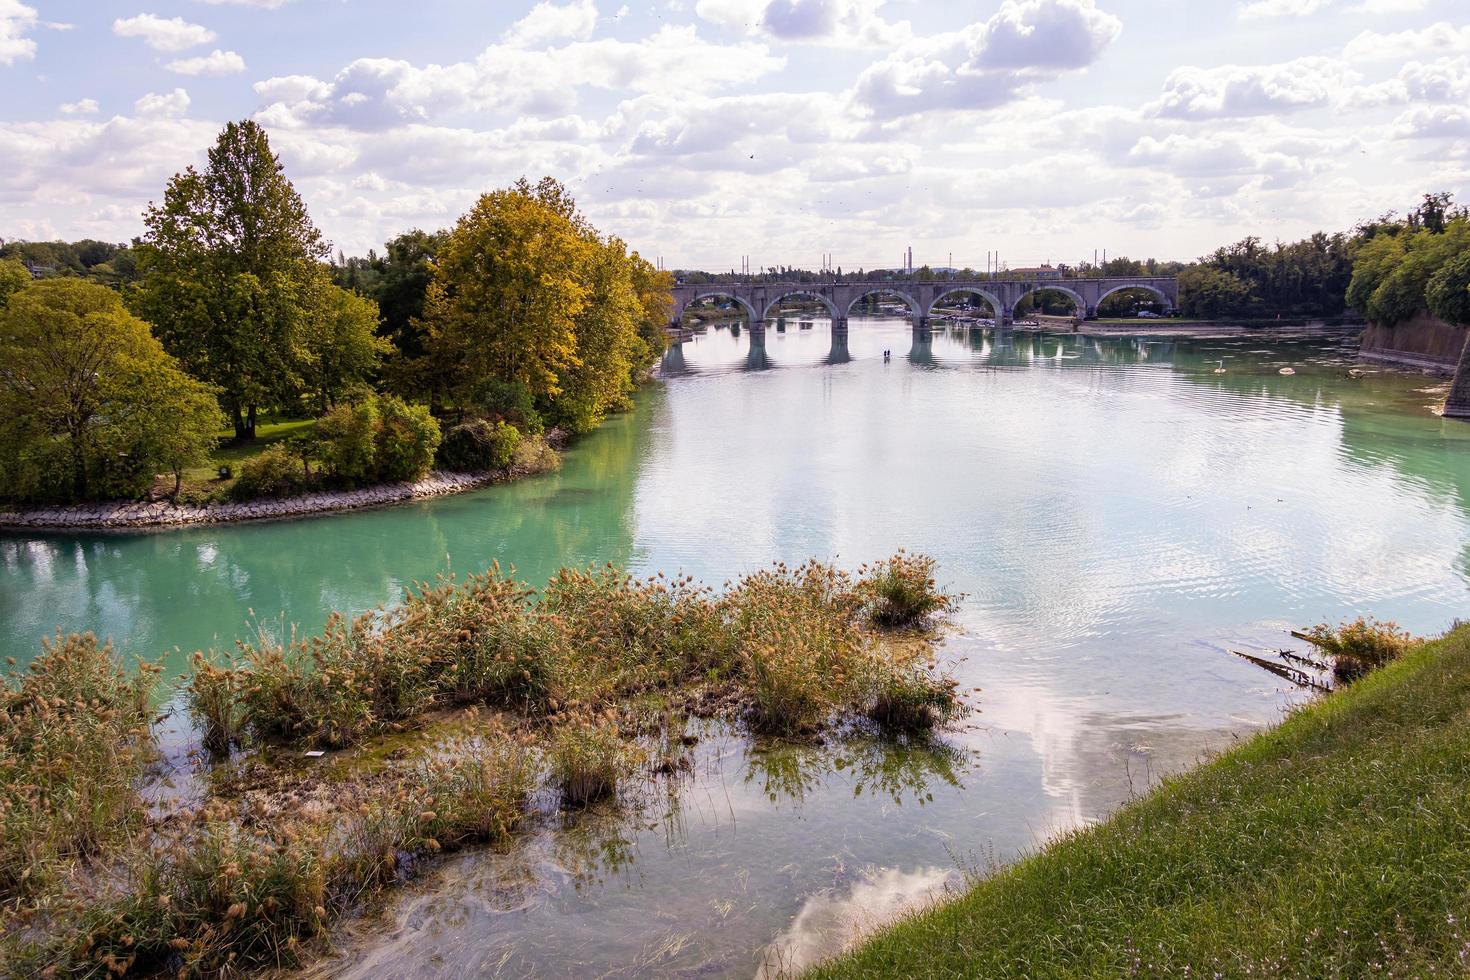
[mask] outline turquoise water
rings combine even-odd
[[[1286,629],[1370,612],[1427,634],[1470,610],[1470,425],[1435,418],[1430,380],[1382,372],[1351,380],[1352,343],[1336,339],[1178,341],[956,331],[916,346],[904,321],[853,321],[847,346],[834,348],[825,326],[768,333],[763,352],[728,329],[713,330],[665,358],[665,380],[641,395],[637,408],[573,447],[560,473],[459,496],[371,511],[293,521],[127,535],[35,534],[0,536],[0,646],[24,660],[55,627],[112,635],[121,648],[183,665],[190,650],[241,636],[251,618],[318,628],[330,609],[362,610],[397,598],[408,583],[501,561],[536,583],[561,564],[614,561],[642,570],[687,571],[715,584],[772,560],[817,556],[853,566],[903,547],[936,556],[945,585],[966,594],[945,651],[981,711],[948,739],[957,759],[812,748],[776,760],[719,731],[702,742],[695,778],[640,817],[547,826],[512,855],[461,855],[421,882],[325,967],[327,973],[755,973],[772,941],[794,963],[833,946],[852,926],[939,886],[968,855],[1010,857],[1061,829],[1098,818],[1155,778],[1276,719],[1294,695],[1227,651],[1289,645]]]

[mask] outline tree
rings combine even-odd
[[[667,343],[665,328],[672,320],[673,312],[672,290],[675,280],[671,273],[659,270],[635,251],[629,257],[633,286],[639,305],[637,330],[643,346],[635,356],[634,369],[640,377],[651,369],[665,350]]]
[[[1450,323],[1470,325],[1470,249],[1460,253],[1443,265],[1429,281],[1426,290],[1429,311],[1435,316]]]
[[[16,500],[76,500],[140,493],[165,466],[179,475],[183,467],[199,460],[221,419],[212,389],[186,376],[150,332],[147,324],[128,313],[118,295],[105,287],[67,277],[36,283],[13,295],[0,322],[0,452],[0,495]]]
[[[575,356],[561,376],[561,395],[553,401],[553,420],[575,434],[593,430],[609,412],[629,407],[634,383],[634,366],[642,345],[638,332],[638,319],[642,313],[624,244],[614,237],[602,242],[593,237],[587,262],[579,274],[586,287],[587,303],[575,321]]]
[[[1235,314],[1239,310],[1249,306],[1252,298],[1249,286],[1234,274],[1208,265],[1198,265],[1184,270],[1179,274],[1180,306],[1185,315],[1208,318]]]
[[[457,224],[441,251],[425,300],[428,369],[422,382],[432,395],[450,394],[464,398],[486,379],[523,384],[538,401],[549,401],[561,394],[561,375],[576,365],[576,323],[587,302],[588,290],[579,271],[594,249],[576,223],[561,210],[566,193],[552,180],[533,187],[523,180],[510,189],[485,194]]]
[[[1373,322],[1389,326],[1405,321],[1430,309],[1430,288],[1442,271],[1445,276],[1435,294],[1447,312],[1454,312],[1453,279],[1461,257],[1470,251],[1470,218],[1455,217],[1443,226],[1443,231],[1436,233],[1427,227],[1393,236],[1378,235],[1358,247],[1353,278],[1348,290],[1348,300]]]
[[[316,274],[315,264],[330,252],[270,147],[266,132],[254,122],[228,123],[211,150],[203,173],[190,167],[170,180],[162,205],[150,205],[144,218],[148,230],[137,249],[142,281],[133,296],[135,309],[153,324],[166,347],[196,376],[218,385],[238,439],[253,439],[258,408],[289,398],[299,387],[309,345],[306,313]]]
[[[323,413],[331,408],[352,387],[364,384],[376,370],[381,359],[392,348],[390,343],[376,335],[380,315],[376,303],[355,293],[331,284],[323,278],[311,290],[311,311],[307,321],[309,351],[303,373],[304,385]]]
[[[22,262],[16,259],[0,259],[0,310],[4,309],[10,297],[32,283],[32,278],[29,272]]]

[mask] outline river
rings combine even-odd
[[[755,747],[723,730],[705,731],[695,771],[674,793],[652,788],[632,812],[563,822],[552,817],[510,854],[471,853],[450,859],[345,934],[327,975],[752,975],[764,965],[807,963],[864,924],[957,881],[956,867],[984,868],[1102,816],[1159,778],[1279,718],[1297,695],[1227,651],[1285,646],[1287,628],[1370,613],[1427,634],[1470,612],[1470,426],[1432,416],[1430,380],[1380,371],[1352,380],[1353,342],[1341,338],[1180,340],[947,331],[916,347],[905,321],[853,320],[847,347],[834,350],[825,323],[768,332],[763,356],[726,326],[694,339],[664,358],[665,380],[640,394],[637,407],[571,448],[559,473],[453,497],[307,520],[128,534],[13,534],[0,537],[0,647],[24,662],[47,631],[91,629],[181,671],[191,650],[242,635],[251,619],[319,628],[329,609],[360,610],[394,600],[410,582],[501,561],[535,584],[560,565],[612,561],[643,571],[686,571],[714,584],[774,560],[819,556],[851,567],[903,548],[936,556],[944,585],[966,595],[943,651],[978,709],[939,752],[863,746]]]

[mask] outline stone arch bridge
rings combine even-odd
[[[1100,303],[1110,294],[1126,289],[1140,289],[1153,295],[1168,310],[1174,310],[1178,301],[1178,281],[1172,277],[1121,277],[1113,278],[1041,279],[1007,279],[823,283],[679,284],[673,288],[675,327],[691,304],[710,297],[732,300],[746,312],[753,333],[762,332],[775,307],[785,300],[804,299],[822,304],[831,318],[834,332],[845,332],[850,312],[865,298],[880,295],[897,298],[907,306],[916,329],[926,329],[937,303],[957,294],[975,294],[987,300],[1001,325],[1012,321],[1016,305],[1029,294],[1044,289],[1059,291],[1073,298],[1081,317],[1095,317]]]

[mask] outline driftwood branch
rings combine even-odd
[[[1321,683],[1306,672],[1302,670],[1236,650],[1230,650],[1231,653],[1256,665],[1300,687],[1321,691],[1331,691],[1330,687]]]

